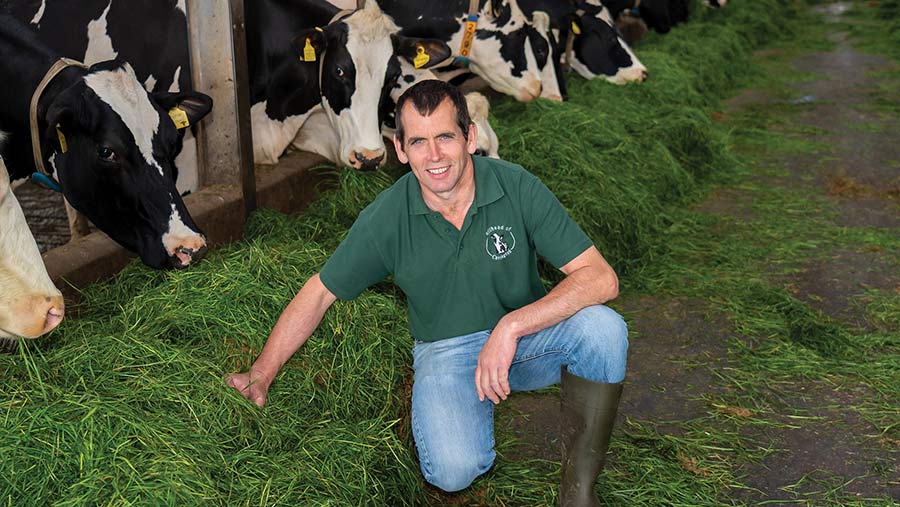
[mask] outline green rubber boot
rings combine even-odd
[[[561,397],[562,417],[561,428],[562,450],[562,476],[559,500],[560,507],[598,507],[600,503],[594,491],[595,482],[604,465],[611,434],[623,385],[622,383],[604,383],[592,381],[572,374],[563,365],[561,377]]]

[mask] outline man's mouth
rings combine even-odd
[[[449,170],[449,166],[445,166],[445,167],[430,169],[427,170],[428,173],[434,175],[439,175],[444,173]]]

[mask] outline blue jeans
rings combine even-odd
[[[412,427],[422,473],[428,482],[448,492],[464,489],[476,478],[487,471],[494,462],[493,403],[488,399],[479,402],[474,381],[478,355],[490,334],[490,329],[470,334],[432,342],[416,342],[413,351],[415,372],[412,399]],[[560,382],[560,369],[564,364],[572,374],[598,382],[617,383],[624,379],[628,344],[626,323],[616,312],[602,305],[586,307],[568,319],[546,329],[520,338],[509,373],[509,384],[512,391],[536,390]]]

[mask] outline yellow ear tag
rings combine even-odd
[[[581,31],[577,24],[573,21],[571,25],[572,31],[575,35],[580,35],[581,33]]]
[[[414,68],[418,69],[426,65],[430,60],[430,56],[426,52],[424,47],[420,45],[417,45],[417,54],[414,58],[413,62],[414,64]]]
[[[176,106],[169,110],[168,114],[174,123],[177,129],[181,129],[191,126],[187,115],[185,111]]]
[[[59,124],[56,125],[56,129],[58,136],[58,138],[62,153],[66,153],[68,149],[66,139],[60,128]]]
[[[306,38],[305,43],[303,50],[303,61],[308,62],[312,62],[316,61],[316,55],[315,48],[312,46],[310,38]]]

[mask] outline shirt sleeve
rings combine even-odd
[[[361,220],[357,220],[351,228],[347,235],[328,260],[320,272],[320,278],[322,282],[329,291],[341,300],[351,300],[356,298],[363,290],[387,277],[390,273],[367,227],[363,225]]]
[[[525,181],[522,196],[526,222],[536,252],[558,269],[562,267],[593,245],[592,241],[569,215],[555,195],[535,176]]]

